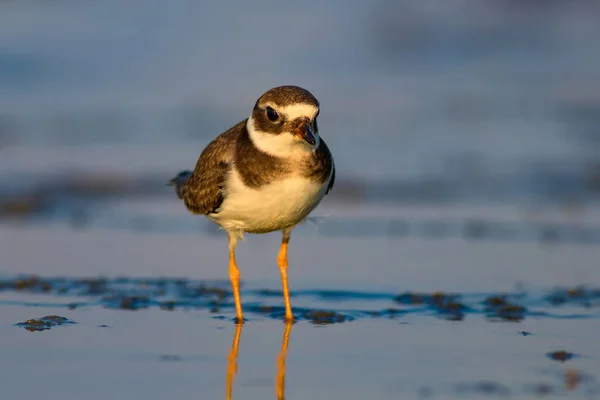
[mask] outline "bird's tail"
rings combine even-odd
[[[192,172],[188,170],[187,170],[180,172],[178,175],[171,179],[167,182],[167,186],[174,186],[178,197],[181,199],[183,198],[182,191],[183,188],[192,174]]]

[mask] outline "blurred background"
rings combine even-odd
[[[578,211],[597,202],[600,192],[600,5],[597,1],[503,0],[390,1],[308,0],[293,4],[262,0],[249,3],[181,0],[13,1],[0,1],[0,216],[4,219],[64,219],[81,225],[110,220],[107,208],[126,198],[164,198],[181,208],[164,182],[180,170],[193,167],[201,150],[215,136],[247,116],[257,97],[276,85],[295,84],[311,90],[322,103],[320,129],[336,156],[339,185],[330,198],[361,205],[383,204],[496,205],[524,208],[555,207]],[[115,225],[132,213],[113,214]]]
[[[307,0],[300,1],[98,0],[0,0],[0,369],[2,398],[84,399],[221,398],[237,372],[237,345],[241,342],[239,376],[234,390],[246,400],[270,398],[275,374],[283,383],[289,330],[283,331],[280,275],[275,263],[280,234],[253,236],[236,250],[241,272],[243,310],[248,319],[241,341],[233,323],[234,309],[227,272],[227,240],[208,219],[191,216],[166,182],[180,171],[193,168],[201,151],[215,136],[248,116],[258,96],[274,86],[293,84],[309,89],[321,102],[320,133],[335,154],[336,186],[313,213],[316,219],[295,229],[290,247],[290,283],[293,309],[299,321],[291,335],[287,392],[296,398],[390,399],[526,397],[569,394],[598,399],[600,273],[600,1],[594,0]],[[335,324],[325,329],[313,329],[313,325]]]

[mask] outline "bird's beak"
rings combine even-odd
[[[313,132],[312,128],[309,123],[303,121],[296,130],[296,135],[308,143],[313,146],[316,144],[316,139]]]

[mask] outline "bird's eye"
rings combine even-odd
[[[279,116],[277,112],[271,107],[267,107],[266,110],[266,114],[268,119],[273,122],[277,121],[279,118]]]

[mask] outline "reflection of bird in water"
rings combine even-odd
[[[281,275],[286,312],[286,320],[293,320],[289,297],[287,274],[288,260],[287,251],[291,230],[308,216],[333,186],[335,175],[333,158],[327,146],[318,134],[317,119],[319,112],[319,102],[309,91],[295,86],[283,86],[270,89],[258,99],[250,116],[214,139],[202,152],[193,171],[184,171],[170,181],[190,212],[205,215],[218,224],[228,233],[230,258],[229,272],[233,290],[238,323],[243,323],[243,319],[239,288],[239,273],[234,254],[237,241],[246,233],[265,233],[281,230],[283,234],[278,260]]]
[[[283,338],[282,345],[278,358],[278,364],[276,381],[275,386],[276,395],[278,400],[282,400],[285,399],[285,380],[286,364],[286,360],[289,338],[291,331],[292,323],[288,322],[286,326]]]
[[[275,391],[278,400],[285,400],[285,384],[286,360],[287,352],[291,330],[293,323],[288,321],[285,325],[285,329],[280,352],[278,356],[277,367],[277,372],[275,380]],[[237,373],[237,360],[239,349],[239,345],[242,328],[242,324],[236,324],[236,329],[230,352],[228,356],[228,365],[226,381],[226,400],[232,400],[232,390],[233,382]]]
[[[235,333],[230,352],[228,356],[228,365],[226,381],[226,400],[230,400],[232,397],[232,387],[233,381],[237,372],[237,360],[239,347],[239,343],[241,334],[242,324],[236,324],[236,328]]]

